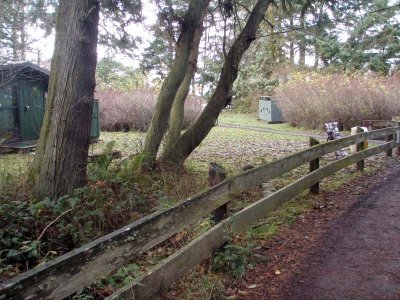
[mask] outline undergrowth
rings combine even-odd
[[[232,244],[228,243],[230,244],[225,245],[223,249],[214,256],[213,263],[213,270],[219,272],[225,272],[229,274],[235,278],[241,278],[245,273],[248,259],[251,255],[251,248],[254,246],[251,244],[244,246]]]
[[[195,167],[184,170],[174,170],[162,169],[155,173],[143,174],[138,172],[143,156],[136,154],[123,155],[122,159],[112,159],[115,143],[107,144],[102,155],[88,165],[89,185],[55,201],[51,199],[33,199],[22,179],[24,175],[8,174],[0,196],[0,280],[11,277],[125,225],[155,211],[166,209],[174,205],[180,200],[196,194],[207,187],[205,170],[199,171]],[[198,267],[192,274],[192,279],[181,283],[180,295],[182,299],[224,299],[227,286],[231,276],[240,280],[246,269],[260,261],[254,259],[251,245],[274,236],[282,226],[289,226],[314,204],[313,198],[307,198],[304,194],[277,211],[242,235],[236,236],[213,260],[208,268]],[[175,252],[197,236],[212,227],[212,221],[205,219],[195,226],[187,228],[120,269],[112,275],[101,279],[75,296],[76,299],[100,299],[110,294],[112,290],[132,281],[149,268]],[[241,132],[238,136],[247,143],[233,153],[215,150],[230,148],[223,144],[227,139],[232,149],[237,142],[227,138],[230,130],[224,130],[215,135],[218,139],[217,147],[205,142],[195,155],[196,161],[201,163],[203,168],[210,159],[223,161],[230,165],[229,170],[235,173],[244,161],[243,154],[265,161],[277,158],[298,149],[305,142],[283,140],[284,145],[295,145],[276,153],[272,146],[280,145],[275,140],[263,141],[263,151],[255,149],[254,141]],[[261,198],[260,188],[234,196],[231,207],[233,213]],[[275,188],[279,188],[294,180],[307,172],[307,168],[303,167],[288,173],[271,183]],[[329,186],[336,189],[340,184],[341,176],[346,180],[353,177],[354,173],[345,170],[337,175],[338,184]],[[261,261],[266,262],[268,257]]]
[[[9,278],[104,235],[155,211],[166,209],[175,204],[180,200],[198,192],[202,185],[193,188],[197,175],[186,171],[174,172],[170,170],[163,170],[149,174],[141,174],[139,170],[143,157],[139,154],[133,155],[117,160],[113,159],[114,143],[110,143],[105,146],[104,152],[88,165],[88,186],[75,190],[71,195],[67,195],[57,199],[35,199],[31,196],[23,174],[17,175],[10,173],[2,177],[2,190],[0,197],[0,278],[5,279]]]

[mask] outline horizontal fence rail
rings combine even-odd
[[[236,234],[245,229],[299,194],[324,178],[344,168],[361,160],[396,147],[396,142],[389,142],[379,146],[375,147],[341,159],[324,167],[318,169],[285,187],[251,205],[236,213],[224,221],[218,224],[163,261],[157,266],[146,274],[130,285],[126,286],[112,295],[107,300],[123,298],[124,299],[149,299],[160,291],[167,288],[174,282],[203,261],[207,257],[226,243],[231,235]]]
[[[139,254],[144,252],[164,241],[184,228],[193,224],[219,207],[229,201],[228,195],[245,191],[283,174],[321,156],[364,141],[368,139],[376,139],[389,136],[398,133],[399,127],[392,127],[358,134],[312,147],[278,160],[244,172],[225,181],[208,190],[189,199],[167,210],[155,213],[122,228],[46,263],[34,269],[19,275],[5,282],[0,284],[0,300],[5,299],[60,299],[68,296],[91,284],[97,279],[114,271]],[[379,146],[363,151],[359,153],[371,153],[383,147]],[[382,145],[391,148],[396,146],[396,142],[390,142]],[[345,158],[349,159],[355,155]]]

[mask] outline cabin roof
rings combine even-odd
[[[21,62],[11,62],[0,65],[0,84],[4,85],[12,81],[16,78],[24,80],[37,80],[44,81],[48,82],[50,73],[50,71],[46,69],[27,61]]]

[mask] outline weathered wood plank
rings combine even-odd
[[[397,130],[395,136],[396,137],[395,139],[397,143],[396,153],[399,157],[400,155],[400,130]],[[400,124],[400,116],[395,116],[392,118],[393,124],[393,126],[396,127],[400,128],[400,127],[398,127]]]
[[[226,179],[227,173],[226,169],[222,166],[212,161],[209,165],[209,176],[208,178],[209,182],[209,186],[212,187],[220,183],[224,180]],[[226,202],[215,210],[213,213],[214,215],[214,222],[217,223],[226,218],[228,214],[228,202]],[[229,197],[228,195],[225,197]]]
[[[317,145],[307,149],[278,160],[256,168],[249,170],[231,178],[231,193],[236,193],[244,191],[256,186],[264,182],[277,177],[289,171],[326,154],[336,151],[354,144],[362,142],[368,139],[375,139],[383,137],[395,130],[394,128],[387,128],[383,129],[350,136],[337,140],[332,141],[319,145]]]
[[[365,150],[365,142],[361,142],[356,145],[356,150],[357,152]],[[364,160],[361,160],[357,162],[357,171],[364,171]],[[359,133],[364,132],[364,131],[361,127],[357,127],[356,132]]]
[[[386,141],[389,142],[389,141],[393,141],[394,137],[395,134],[391,133],[393,134],[388,134]],[[393,151],[394,150],[390,149],[386,151],[386,156],[388,157],[392,157]]]
[[[109,273],[118,268],[138,254],[149,249],[165,240],[183,228],[197,221],[206,214],[208,214],[227,201],[226,196],[229,192],[229,183],[225,182],[166,211],[153,214],[61,256],[38,267],[0,284],[0,299],[61,299],[90,284],[100,277]]]
[[[309,162],[309,168],[310,172],[312,172],[316,170],[320,167],[320,158],[317,158]],[[310,187],[310,190],[309,188],[310,193],[317,194],[319,193],[320,187],[319,182]],[[318,140],[312,137],[310,137],[310,146],[320,145],[318,144],[320,144]]]
[[[396,134],[396,140],[397,144],[396,153],[399,157],[400,155],[400,130],[398,130]]]
[[[167,288],[174,282],[188,272],[206,258],[214,251],[220,247],[227,241],[230,234],[235,234],[247,228],[254,223],[283,204],[324,178],[331,175],[348,166],[366,158],[395,147],[396,143],[390,142],[383,145],[359,152],[353,155],[348,156],[315,171],[270,195],[247,207],[217,225],[163,261],[152,270],[131,284],[118,291],[106,299],[134,299],[138,300],[149,299],[163,289]]]
[[[211,253],[215,252],[228,241],[229,233],[226,221],[224,220],[205,233],[188,244],[169,257],[164,260],[154,269],[149,272],[138,281],[125,287],[116,293],[107,298],[107,300],[116,299],[148,299],[152,297],[158,292],[168,287],[179,278],[185,275],[191,269],[207,258]]]
[[[386,128],[379,130],[351,136],[310,148],[284,158],[240,174],[226,181],[165,211],[153,214],[61,256],[38,267],[0,284],[0,299],[59,299],[67,296],[90,284],[100,277],[117,269],[136,255],[164,241],[187,226],[194,223],[228,201],[227,194],[245,191],[304,164],[323,155],[362,141],[367,138],[374,139],[395,132],[396,128]]]

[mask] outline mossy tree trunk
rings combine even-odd
[[[173,102],[178,91],[186,75],[189,61],[189,57],[194,44],[195,33],[201,25],[202,15],[209,5],[209,0],[190,0],[187,12],[181,22],[181,33],[178,40],[175,58],[172,67],[163,83],[161,90],[158,96],[154,114],[151,123],[147,132],[143,150],[145,157],[143,161],[143,169],[153,168],[155,164],[157,154],[162,140],[166,132]]]
[[[258,0],[253,9],[244,28],[235,40],[228,53],[223,66],[217,86],[209,102],[196,122],[181,135],[173,147],[163,154],[163,160],[171,163],[182,164],[195,148],[202,142],[216,122],[217,118],[224,107],[230,103],[232,94],[232,87],[234,82],[237,77],[239,64],[243,55],[250,45],[256,39],[256,32],[259,27],[260,23],[263,19],[267,10],[271,3],[271,0]]]
[[[90,141],[91,120],[94,95],[97,54],[98,28],[100,3],[96,0],[60,0],[57,19],[55,48],[52,63],[45,116],[31,174],[34,176],[34,192],[37,197],[49,196],[54,197],[70,193],[74,189],[83,186],[86,182],[87,177],[86,173],[87,169],[88,149]]]
[[[189,93],[190,87],[192,80],[194,81],[194,75],[196,71],[199,51],[199,47],[203,30],[203,26],[199,26],[195,33],[193,42],[193,46],[190,53],[189,60],[185,77],[180,86],[178,90],[173,103],[169,122],[168,131],[165,140],[164,149],[164,153],[172,150],[175,143],[181,134],[183,126],[184,118],[184,108],[187,97]],[[207,11],[204,11],[202,16],[201,23],[202,24]]]

